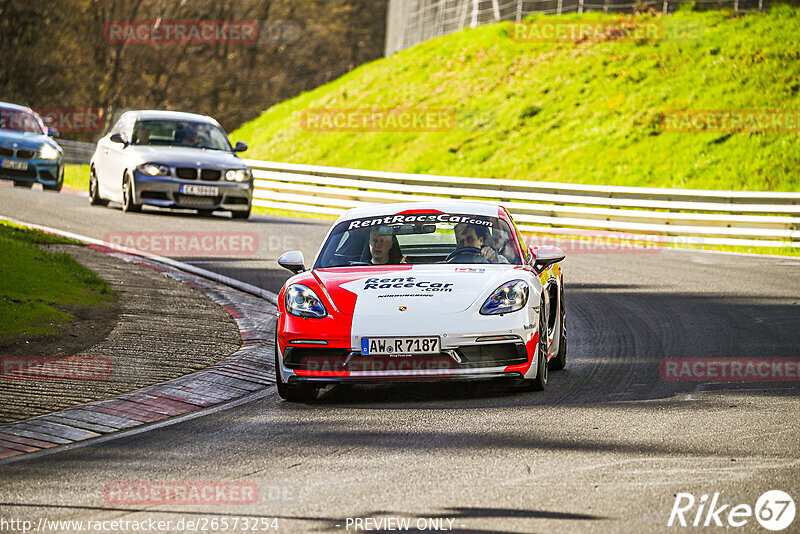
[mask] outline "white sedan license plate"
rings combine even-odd
[[[396,337],[382,338],[362,338],[361,351],[362,355],[407,355],[430,354],[436,354],[440,352],[440,341],[438,337]]]
[[[23,161],[7,160],[2,160],[2,168],[8,169],[19,170],[23,171],[28,169],[28,162]]]
[[[214,197],[215,196],[219,196],[219,188],[215,186],[193,185],[180,185],[180,193],[189,195],[204,196]]]

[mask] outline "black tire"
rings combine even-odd
[[[548,377],[547,348],[547,326],[544,301],[540,302],[539,325],[539,341],[537,344],[537,373],[536,378],[525,380],[528,389],[532,391],[544,391],[547,385]]]
[[[560,293],[560,323],[561,327],[560,329],[559,350],[556,356],[550,360],[549,364],[550,370],[561,370],[566,366],[567,356],[567,333],[565,315],[565,306],[563,286],[563,277],[562,280],[562,285]]]
[[[231,214],[233,219],[241,219],[243,220],[248,219],[251,213],[252,206],[249,205],[247,210],[245,211],[232,211]]]
[[[208,209],[198,209],[197,211],[199,216],[204,217],[211,217],[213,214],[214,210]]]
[[[49,185],[43,184],[43,188],[45,191],[49,191],[60,192],[63,186],[63,182],[59,182],[53,185]]]
[[[130,176],[128,172],[126,172],[123,178],[122,195],[123,193],[122,208],[123,212],[137,212],[141,211],[141,205],[133,203],[133,194],[131,190],[132,188]]]
[[[13,183],[14,187],[31,189],[33,185],[33,182],[22,182],[14,181]]]
[[[310,386],[294,384],[290,385],[283,382],[280,371],[278,358],[279,350],[276,338],[275,345],[275,361],[276,383],[279,396],[283,399],[289,402],[302,403],[312,402],[316,397],[318,392],[316,388]]]
[[[99,194],[99,188],[98,181],[96,175],[95,169],[92,167],[90,171],[89,186],[89,205],[104,206],[108,205],[109,201],[101,198]]]

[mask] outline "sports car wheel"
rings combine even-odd
[[[560,294],[560,304],[561,308],[560,315],[560,327],[559,349],[557,355],[549,361],[549,366],[551,370],[561,370],[566,366],[567,350],[567,334],[565,318],[565,307],[563,295],[563,284]]]
[[[141,205],[135,204],[133,201],[133,194],[130,175],[126,172],[123,178],[122,193],[123,198],[122,205],[123,212],[137,212],[141,210]]]
[[[276,339],[275,346],[275,359],[276,383],[279,396],[286,401],[300,403],[305,402],[309,402],[315,399],[317,395],[317,390],[311,386],[293,384],[291,385],[283,382],[278,361],[279,348]]]
[[[547,326],[544,302],[540,302],[539,325],[539,341],[537,345],[537,373],[536,378],[532,379],[526,380],[528,388],[533,391],[542,391],[546,389],[548,377],[548,368],[547,359],[548,349]]]
[[[108,200],[102,199],[99,195],[99,190],[97,176],[93,167],[90,172],[89,187],[89,201],[90,205],[95,205],[104,206],[108,204]]]

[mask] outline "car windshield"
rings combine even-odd
[[[135,124],[132,137],[132,145],[158,145],[188,147],[213,150],[231,151],[232,149],[226,134],[219,126],[207,123],[172,120],[142,120]]]
[[[435,212],[360,218],[344,221],[336,226],[329,236],[314,268],[323,268],[365,265],[421,264],[442,263],[470,264],[479,263],[520,265],[520,259],[517,247],[508,224],[504,220],[494,217]]]
[[[40,135],[45,133],[44,127],[40,120],[34,114],[24,111],[4,108],[0,108],[0,129]]]

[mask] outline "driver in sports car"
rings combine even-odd
[[[467,223],[459,223],[454,227],[454,231],[457,243],[457,249],[468,247],[474,248],[480,250],[480,255],[490,263],[508,263],[508,260],[502,256],[498,256],[497,252],[488,244],[490,240],[489,229],[484,226],[480,226]]]

